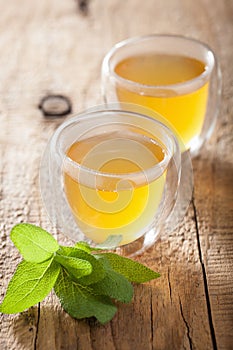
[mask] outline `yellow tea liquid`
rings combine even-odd
[[[100,171],[106,175],[96,179],[93,182],[94,175],[88,178],[88,174],[83,177],[81,175],[75,176],[65,169],[64,180],[66,197],[75,219],[82,232],[89,238],[97,243],[105,241],[109,235],[122,235],[123,238],[120,244],[125,244],[135,240],[144,234],[145,228],[151,224],[161,200],[164,188],[166,172],[161,171],[160,175],[149,183],[143,171],[152,167],[161,162],[166,155],[164,151],[155,141],[144,135],[137,134],[122,130],[119,132],[111,132],[100,135],[95,135],[77,142],[70,147],[67,152],[67,156],[75,162],[89,168]],[[135,179],[130,174],[137,173]],[[118,176],[109,176],[109,174],[114,174]],[[125,178],[125,173],[130,175]]]
[[[156,111],[166,118],[175,128],[184,144],[187,149],[191,141],[200,134],[204,120],[207,103],[208,93],[208,83],[206,83],[195,91],[190,92],[182,95],[176,95],[172,89],[167,91],[161,88],[160,95],[155,97],[148,94],[130,91],[118,85],[117,88],[117,95],[120,102],[128,102],[141,105],[152,109]],[[160,54],[152,54],[148,55],[141,55],[127,58],[116,65],[115,72],[121,77],[130,81],[149,86],[167,86],[186,82],[197,77],[205,71],[205,64],[195,59],[183,56]]]

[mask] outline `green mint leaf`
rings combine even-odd
[[[137,262],[113,253],[102,252],[102,250],[112,249],[119,245],[122,238],[120,235],[108,237],[106,241],[93,248],[85,242],[79,242],[73,247],[59,246],[56,240],[46,231],[39,227],[29,224],[18,224],[11,230],[11,239],[25,259],[19,264],[14,275],[9,283],[5,297],[0,306],[0,312],[9,314],[21,312],[43,300],[53,287],[63,307],[71,316],[79,319],[94,316],[103,324],[111,320],[115,314],[117,309],[110,299],[115,299],[122,302],[131,302],[133,295],[133,287],[130,282],[143,283],[160,276],[158,273]]]
[[[109,250],[114,249],[119,246],[119,244],[122,240],[122,235],[111,235],[103,242],[98,244],[94,247],[90,246],[87,242],[83,242],[81,241],[76,243],[74,247],[80,249],[84,250],[89,253],[93,251],[104,250]]]
[[[159,277],[160,275],[159,273],[155,272],[144,265],[137,262],[128,258],[123,257],[113,253],[102,253],[98,256],[103,256],[107,259],[110,264],[111,268],[117,272],[118,273],[124,276],[131,282],[141,283],[146,282]]]
[[[31,263],[24,260],[19,264],[14,275],[9,283],[5,297],[0,307],[0,312],[8,314],[16,313],[21,312],[43,300],[49,293],[53,287],[58,277],[60,270],[60,265],[53,261],[53,259],[52,259],[39,263]]]
[[[111,299],[105,296],[99,296],[94,294],[93,290],[89,287],[80,285],[71,279],[63,268],[60,273],[59,277],[54,287],[54,291],[60,300],[61,304],[65,311],[69,313],[69,315],[75,318],[80,319],[90,317],[96,317],[100,323],[104,324],[112,319],[115,314],[117,310],[116,306],[112,303]]]
[[[58,254],[55,255],[55,260],[59,263],[64,267],[65,267],[68,272],[74,276],[74,277],[79,278],[86,275],[90,275],[92,271],[92,266],[90,262],[86,260],[80,259],[75,257],[65,256]]]
[[[110,250],[114,249],[118,246],[122,239],[122,235],[110,235],[105,241],[95,246],[91,246],[86,242],[80,241],[76,243],[74,247],[80,249],[81,249],[89,253],[95,251]]]
[[[106,295],[112,298],[122,302],[127,303],[131,301],[133,296],[133,287],[131,283],[122,275],[121,275],[113,270],[107,260],[103,258],[99,260],[104,266],[106,272],[106,276],[101,280],[95,284],[91,285],[95,292],[101,295]]]
[[[89,253],[93,250],[90,245],[86,242],[82,241],[80,241],[76,243],[74,247],[78,249],[80,249],[86,251],[88,253]]]
[[[122,240],[122,235],[110,235],[105,241],[101,243],[96,245],[95,247],[91,246],[86,242],[80,241],[76,243],[74,247],[80,249],[85,250],[83,251],[89,252],[103,250],[108,250],[115,249],[119,244]]]
[[[79,284],[87,285],[95,283],[104,278],[105,274],[104,268],[103,267],[101,263],[92,255],[85,251],[81,249],[78,249],[74,247],[70,247],[60,246],[59,254],[70,257],[78,258],[84,260],[85,260],[91,264],[92,268],[92,272],[88,275],[82,277],[78,279]]]
[[[57,242],[51,234],[41,228],[34,225],[28,224],[19,224],[14,226],[11,232],[10,237],[14,244],[18,249],[25,260],[31,262],[39,263],[51,258],[54,253],[60,248]]]
[[[114,249],[119,245],[122,240],[122,235],[110,235],[105,241],[95,246],[97,247],[93,248],[94,250],[97,249],[105,250],[109,249]]]

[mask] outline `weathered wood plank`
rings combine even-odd
[[[81,11],[78,2],[57,0],[35,2],[23,0],[19,3],[15,0],[6,3],[0,0],[1,17],[0,22],[0,122],[1,164],[0,221],[1,225],[0,254],[0,293],[2,298],[8,282],[20,258],[9,238],[10,228],[18,222],[27,221],[42,225],[50,231],[51,227],[40,200],[38,171],[41,155],[50,136],[61,120],[45,121],[38,107],[41,98],[48,94],[63,94],[71,99],[74,113],[83,109],[102,102],[100,91],[100,66],[104,55],[115,42],[130,36],[152,33],[169,33],[189,35],[207,42],[216,50],[220,57],[224,73],[224,92],[220,123],[214,137],[200,157],[194,161],[195,179],[195,192],[194,201],[181,228],[168,237],[163,236],[153,249],[139,259],[163,274],[161,278],[149,284],[135,287],[134,303],[127,305],[121,305],[118,313],[111,323],[101,326],[93,320],[85,321],[75,321],[62,310],[53,293],[41,304],[20,315],[12,316],[0,315],[0,349],[8,349],[123,349],[214,349],[231,349],[233,321],[232,296],[232,267],[233,263],[232,236],[232,104],[232,76],[231,72],[232,42],[232,1],[216,1],[213,6],[212,0],[167,0],[162,2],[158,0],[101,1],[95,0],[87,2],[85,13]],[[64,242],[62,235],[58,235],[59,241]]]
[[[219,2],[217,7],[210,7],[209,14],[210,18],[213,24],[214,18],[219,18],[213,27],[215,35],[219,38],[219,54],[220,62],[223,74],[223,90],[221,110],[216,130],[210,143],[206,145],[201,157],[194,162],[195,176],[195,191],[194,199],[197,215],[198,233],[200,241],[201,251],[201,257],[206,275],[214,330],[218,349],[231,349],[233,345],[233,273],[233,187],[232,183],[233,175],[233,159],[232,155],[233,135],[233,120],[232,116],[233,94],[233,70],[230,62],[232,58],[233,36],[233,3],[229,1]],[[219,24],[224,22],[224,26]]]

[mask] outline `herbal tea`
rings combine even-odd
[[[94,183],[85,178],[83,182],[81,177],[71,175],[67,172],[64,173],[64,182],[66,197],[75,219],[79,227],[87,237],[97,243],[103,242],[108,236],[113,234],[122,235],[122,240],[120,244],[126,244],[135,240],[145,233],[145,229],[152,223],[163,194],[166,176],[166,170],[161,172],[159,177],[155,178],[148,182],[145,171],[157,165],[165,159],[166,153],[158,143],[146,135],[140,134],[136,134],[128,130],[123,129],[115,132],[103,132],[99,134],[91,136],[76,142],[68,148],[66,155],[76,163],[95,171],[101,172],[101,181]]]
[[[141,91],[139,87],[137,92],[129,90],[120,85],[117,85],[117,95],[120,102],[130,102],[148,107],[158,112],[168,120],[176,129],[186,147],[189,148],[190,142],[201,133],[202,126],[204,121],[207,104],[208,94],[208,82],[195,91],[190,92],[182,95],[177,95],[172,89],[167,91],[167,86],[187,82],[200,76],[205,70],[205,64],[198,60],[189,57],[166,54],[154,54],[144,55],[134,56],[127,58],[117,64],[115,68],[115,73],[119,76],[127,80],[147,86],[161,86],[161,88],[156,96],[152,96]],[[162,89],[165,85],[166,89]]]

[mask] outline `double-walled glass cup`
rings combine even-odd
[[[153,245],[161,231],[165,228],[176,202],[180,183],[180,173],[181,155],[178,143],[173,133],[160,121],[138,113],[120,110],[95,110],[82,113],[66,121],[57,129],[49,143],[42,160],[40,176],[41,192],[46,209],[51,219],[59,230],[76,241],[85,240],[94,245],[105,241],[111,236],[118,236],[120,253],[130,256],[141,253],[146,249]]]
[[[105,102],[109,103],[117,101],[121,103],[131,103],[140,105],[157,112],[166,118],[167,125],[173,127],[178,137],[181,141],[180,145],[182,152],[189,149],[192,155],[196,155],[206,139],[210,137],[215,125],[220,103],[221,87],[221,73],[214,52],[205,44],[193,39],[180,36],[168,35],[151,35],[141,37],[131,38],[115,45],[104,58],[102,66],[102,88]]]

